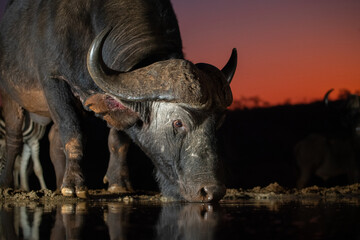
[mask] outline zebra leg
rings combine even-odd
[[[36,207],[34,211],[33,219],[33,223],[31,229],[31,239],[40,239],[39,236],[39,230],[42,219],[43,211],[43,209],[39,207]]]
[[[43,172],[39,157],[39,153],[40,147],[38,139],[35,140],[30,142],[29,142],[31,150],[31,155],[34,165],[34,171],[40,183],[41,187],[41,189],[47,189],[43,175]]]
[[[3,114],[5,122],[5,126],[6,134],[5,138],[6,144],[6,149],[4,159],[4,168],[0,175],[0,188],[12,187],[13,183],[13,172],[14,162],[16,158],[21,152],[23,141],[22,131],[22,127],[24,116],[24,111],[22,107],[8,96],[5,92],[1,92],[3,108]]]
[[[26,207],[25,206],[21,206],[20,209],[20,223],[22,230],[22,234],[23,232],[24,239],[30,239],[31,233],[31,229],[28,218],[28,215],[26,211]]]
[[[28,144],[24,144],[23,147],[23,151],[20,160],[20,181],[21,189],[26,190],[24,191],[29,191],[28,177],[27,170],[28,165],[31,154],[31,150]]]

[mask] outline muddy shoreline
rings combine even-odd
[[[360,184],[356,184],[345,186],[339,186],[328,188],[314,186],[305,188],[300,190],[295,188],[289,189],[283,187],[276,183],[272,183],[265,187],[255,187],[251,189],[227,189],[226,195],[219,203],[235,202],[249,199],[252,200],[287,200],[291,201],[302,200],[324,200],[328,201],[351,200],[351,199],[360,200]],[[173,202],[173,200],[162,196],[161,194],[155,192],[143,191],[137,191],[130,193],[113,194],[103,189],[89,190],[88,199],[81,199],[73,197],[65,197],[61,195],[59,191],[43,190],[33,191],[27,192],[19,190],[9,189],[0,189],[0,202],[4,203],[25,204],[30,202],[34,202],[53,205],[86,202],[122,202],[126,203],[133,202],[164,203],[169,202]]]

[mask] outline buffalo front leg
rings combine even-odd
[[[58,130],[55,124],[51,127],[51,129],[48,136],[50,145],[50,158],[52,162],[55,171],[56,179],[56,183],[57,189],[59,189],[60,190],[63,180],[65,172],[66,163],[66,159],[60,138]]]
[[[47,101],[52,120],[58,129],[63,151],[65,152],[66,164],[65,171],[61,188],[61,193],[65,196],[72,196],[76,195],[81,198],[87,198],[87,190],[84,184],[84,180],[80,164],[83,157],[83,136],[80,121],[81,120],[80,116],[82,109],[78,107],[82,105],[73,95],[69,86],[64,80],[55,78],[45,79],[46,82],[43,82],[43,88]]]
[[[109,133],[108,140],[108,145],[110,153],[110,158],[107,171],[103,181],[108,184],[108,191],[115,193],[125,192],[133,190],[130,183],[129,177],[128,166],[127,167],[126,157],[130,143],[130,139],[124,132],[118,131],[114,128],[111,128]]]
[[[13,175],[14,163],[17,156],[21,154],[23,141],[22,130],[22,126],[24,117],[24,113],[22,107],[10,98],[6,93],[2,92],[3,114],[5,122],[5,127],[6,133],[5,137],[6,147],[3,162],[3,168],[0,174],[0,188],[12,187],[13,183]]]

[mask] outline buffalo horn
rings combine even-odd
[[[237,65],[237,52],[236,48],[233,48],[231,56],[226,65],[225,65],[221,71],[222,71],[228,83],[230,84],[233,77],[234,76]]]
[[[328,98],[329,94],[335,89],[331,89],[327,91],[324,97],[324,102],[325,106],[328,106],[328,102],[329,102]]]
[[[102,47],[111,28],[107,27],[93,41],[89,50],[87,58],[87,67],[90,74],[97,86],[107,93],[115,96],[121,100],[136,101],[155,101],[160,100],[172,102],[180,102],[187,103],[191,105],[202,105],[204,102],[204,97],[202,93],[196,66],[190,62],[183,59],[172,59],[156,62],[148,66],[128,72],[117,72],[107,68],[102,58]]]

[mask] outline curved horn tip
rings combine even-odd
[[[330,89],[326,92],[326,95],[328,95],[333,91],[335,90],[332,88]]]
[[[222,71],[225,76],[226,79],[229,84],[230,84],[232,80],[235,73],[235,72],[237,65],[237,49],[233,47],[231,55],[227,63],[223,68],[221,71]]]
[[[324,102],[327,107],[328,105],[328,101],[329,103],[328,97],[330,93],[334,90],[332,87],[331,89],[327,91],[324,97]]]
[[[237,50],[238,49],[234,48],[232,50],[232,55],[236,55],[237,58]]]

